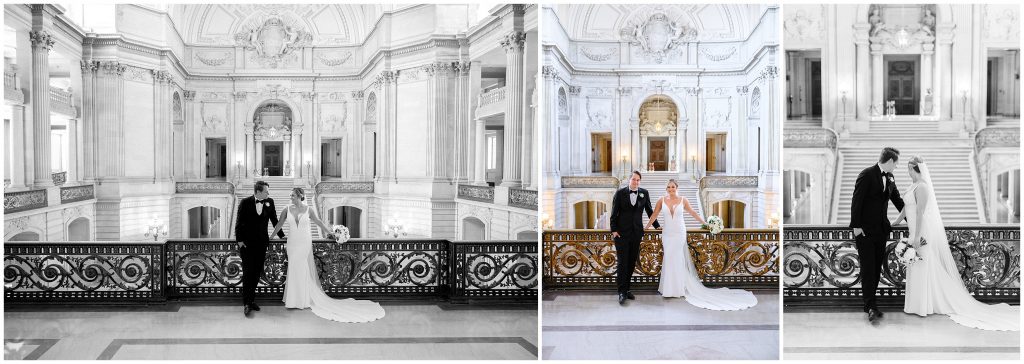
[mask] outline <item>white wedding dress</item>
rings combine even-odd
[[[344,299],[333,299],[323,292],[318,275],[313,254],[311,233],[308,206],[303,213],[295,213],[295,209],[289,206],[289,211],[286,217],[289,227],[286,249],[288,260],[287,275],[283,300],[287,308],[312,309],[313,313],[322,318],[342,322],[367,322],[384,317],[384,310],[378,303],[366,300]]]
[[[705,287],[699,278],[688,247],[685,222],[682,215],[685,211],[674,211],[662,200],[662,210],[667,213],[667,218],[663,219],[662,243],[664,251],[662,269],[660,279],[659,290],[663,297],[685,297],[686,301],[695,306],[712,310],[741,310],[757,305],[757,299],[751,292],[737,289],[721,288],[714,289]],[[682,210],[682,201],[675,208]]]
[[[904,312],[924,316],[931,314],[945,314],[960,325],[987,330],[1019,331],[1020,323],[1020,308],[1005,303],[990,305],[975,300],[965,287],[959,273],[947,240],[945,230],[932,188],[930,174],[925,164],[919,164],[922,180],[912,185],[904,195],[905,209],[909,229],[919,229],[921,237],[926,238],[926,244],[917,250],[921,260],[910,263],[907,269],[905,303]],[[914,193],[918,188],[924,191],[927,199],[925,210],[920,221],[916,221],[920,202]]]

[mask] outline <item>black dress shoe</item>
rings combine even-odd
[[[626,292],[625,295],[627,299],[634,300],[636,299],[635,295],[631,292]]]
[[[620,305],[624,305],[626,300],[626,295],[622,293],[618,294],[618,302]]]
[[[878,318],[883,318],[884,316],[884,312],[883,312],[879,309],[878,308],[874,308],[875,312],[876,311]]]
[[[873,322],[878,319],[881,318],[881,312],[876,309],[873,308],[869,310],[868,314],[868,318],[869,322]]]
[[[252,303],[249,305],[253,311],[260,311],[260,306],[255,303]]]
[[[243,311],[245,316],[249,316],[252,310],[251,306],[247,305],[244,305],[244,309]]]

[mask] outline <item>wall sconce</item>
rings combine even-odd
[[[154,217],[144,231],[144,236],[148,237],[151,236],[154,238],[154,242],[158,240],[160,236],[168,236],[167,226],[158,218]]]
[[[772,229],[777,229],[779,226],[780,217],[779,217],[778,213],[772,213],[769,218],[769,228]]]
[[[543,213],[541,217],[541,224],[543,229],[546,230],[550,230],[554,228],[553,222],[551,218],[547,213]]]
[[[385,236],[389,236],[394,238],[398,238],[399,236],[403,236],[407,235],[403,225],[394,218],[390,218],[384,226],[383,232]]]

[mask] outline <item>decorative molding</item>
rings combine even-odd
[[[979,130],[975,137],[975,146],[977,151],[987,148],[994,148],[998,147],[1011,148],[1020,148],[1020,130],[1017,128],[989,127]]]
[[[7,214],[23,211],[46,207],[47,205],[47,190],[43,189],[33,190],[17,192],[4,192],[4,213]]]
[[[183,97],[185,101],[195,101],[196,91],[184,90],[183,93]]]
[[[617,189],[621,183],[618,178],[610,176],[561,176],[561,184],[562,188],[590,188],[613,189]]]
[[[300,29],[298,23],[287,24],[284,20],[276,15],[271,15],[261,24],[235,34],[234,38],[237,45],[242,47],[251,52],[250,59],[260,63],[265,67],[274,68],[288,64],[293,57],[289,56],[297,55],[296,50],[311,44],[313,40],[312,35],[304,29]]]
[[[826,148],[835,150],[837,145],[837,136],[835,132],[830,129],[820,128],[785,128],[783,135],[783,148]]]
[[[787,18],[783,21],[785,37],[802,42],[811,41],[817,41],[822,39],[826,32],[825,24],[824,22],[826,11],[825,5],[818,5],[820,12],[820,17],[809,16],[806,10],[800,9],[796,9],[788,14]]]
[[[663,63],[671,56],[677,53],[681,45],[695,41],[698,35],[696,29],[686,24],[680,24],[681,20],[674,21],[661,9],[656,9],[648,16],[639,13],[640,18],[636,18],[628,22],[626,27],[619,31],[624,40],[637,47],[638,52],[652,62],[659,64]]]
[[[175,193],[188,194],[230,194],[234,193],[234,185],[228,182],[177,182],[175,185]]]
[[[604,62],[609,60],[618,55],[619,49],[614,47],[602,48],[595,49],[588,47],[580,47],[580,52],[583,56],[592,61],[599,62]]]
[[[54,38],[48,31],[44,30],[38,31],[30,31],[29,34],[31,44],[33,48],[43,48],[48,52],[52,49],[56,42]]]
[[[334,54],[330,55],[325,52],[321,52],[317,54],[317,58],[320,62],[322,64],[329,67],[336,67],[341,65],[347,62],[353,56],[353,52],[349,51],[345,51],[338,54]]]
[[[324,181],[316,184],[316,190],[317,194],[349,193],[374,193],[374,182],[342,182]]]
[[[699,51],[707,60],[715,62],[719,62],[727,60],[737,53],[738,47],[733,46],[723,50],[719,49],[700,48]]]
[[[223,65],[234,59],[233,52],[227,51],[222,52],[194,52],[194,59],[205,65],[209,66],[216,67]]]
[[[514,188],[510,188],[509,190],[508,202],[509,206],[517,207],[526,209],[537,210],[538,204],[538,192],[534,190],[529,190]]]
[[[504,48],[506,52],[511,52],[516,51],[521,52],[523,51],[526,39],[526,33],[519,31],[514,31],[504,36],[501,40],[500,44]]]
[[[700,186],[701,190],[708,188],[723,188],[727,189],[738,188],[754,188],[758,187],[758,176],[714,176],[708,175],[700,179]]]
[[[90,184],[89,185],[85,185],[69,187],[61,187],[60,190],[61,204],[68,203],[92,199],[95,198],[95,190],[94,185]]]
[[[492,203],[494,202],[494,187],[469,185],[459,184],[457,194],[458,198],[476,201]]]

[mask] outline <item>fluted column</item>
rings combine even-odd
[[[26,134],[25,115],[25,109],[24,105],[17,104],[11,106],[12,119],[11,122],[11,147],[4,152],[17,151],[28,151],[26,144],[28,136]],[[10,178],[12,188],[21,188],[26,187],[29,183],[29,178],[32,174],[32,170],[30,160],[28,157],[29,153],[20,156],[12,152],[10,160],[12,164],[10,168],[12,172]]]
[[[195,113],[195,102],[196,91],[186,90],[183,93],[183,110],[184,150],[180,152],[183,154],[183,159],[185,178],[191,180],[198,178],[197,165],[201,162],[195,159],[195,154],[191,152],[198,149],[196,146],[198,136],[195,131],[197,127],[195,120],[197,120]],[[245,172],[239,177],[245,177]]]
[[[79,161],[81,154],[79,151],[79,121],[76,119],[69,119],[67,127],[68,135],[68,141],[69,161],[67,169],[67,181],[72,182],[78,182],[80,177],[79,170]]]
[[[81,120],[79,124],[79,133],[81,141],[79,148],[81,161],[79,175],[82,180],[89,181],[94,180],[96,176],[95,169],[95,151],[97,139],[95,132],[96,123],[95,106],[95,79],[98,68],[98,62],[84,60],[80,62],[82,81],[82,107]]]
[[[487,159],[486,144],[486,122],[482,119],[476,119],[475,124],[475,150],[476,160],[475,158],[474,184],[479,185],[486,185],[486,163]]]
[[[929,43],[921,45],[924,49],[921,56],[921,70],[919,73],[921,77],[920,96],[919,115],[926,115],[925,112],[927,111],[929,115],[933,114],[935,109],[934,100],[934,96],[932,101],[931,110],[924,110],[920,105],[924,105],[924,103],[929,92],[933,92],[932,76],[934,75],[933,65],[934,45]]]
[[[871,87],[872,93],[871,106],[876,108],[873,115],[881,115],[885,113],[884,92],[884,76],[885,72],[883,58],[882,45],[878,44],[872,44],[870,53],[872,62],[871,73]]]
[[[365,147],[365,135],[364,128],[366,116],[363,102],[365,93],[361,90],[351,92],[353,114],[355,122],[351,123],[352,126],[349,131],[349,135],[352,142],[348,144],[354,158],[355,163],[351,163],[350,169],[350,179],[361,180],[365,179],[366,162]]]
[[[524,84],[523,76],[524,68],[524,46],[527,35],[523,32],[517,31],[506,35],[501,42],[506,54],[506,103],[503,135],[505,135],[504,146],[502,186],[517,186],[521,185],[522,150],[523,146],[518,140],[523,137],[523,122]]]
[[[853,99],[856,106],[856,120],[869,120],[871,115],[870,110],[871,104],[867,101],[871,99],[871,95],[872,89],[870,85],[871,79],[870,49],[869,38],[870,24],[862,24],[854,24],[855,32],[856,54],[856,93]]]
[[[34,186],[39,187],[52,186],[51,169],[51,133],[49,83],[49,69],[48,54],[55,42],[52,36],[45,30],[38,30],[29,33],[32,46],[32,73],[31,97],[33,124]]]

